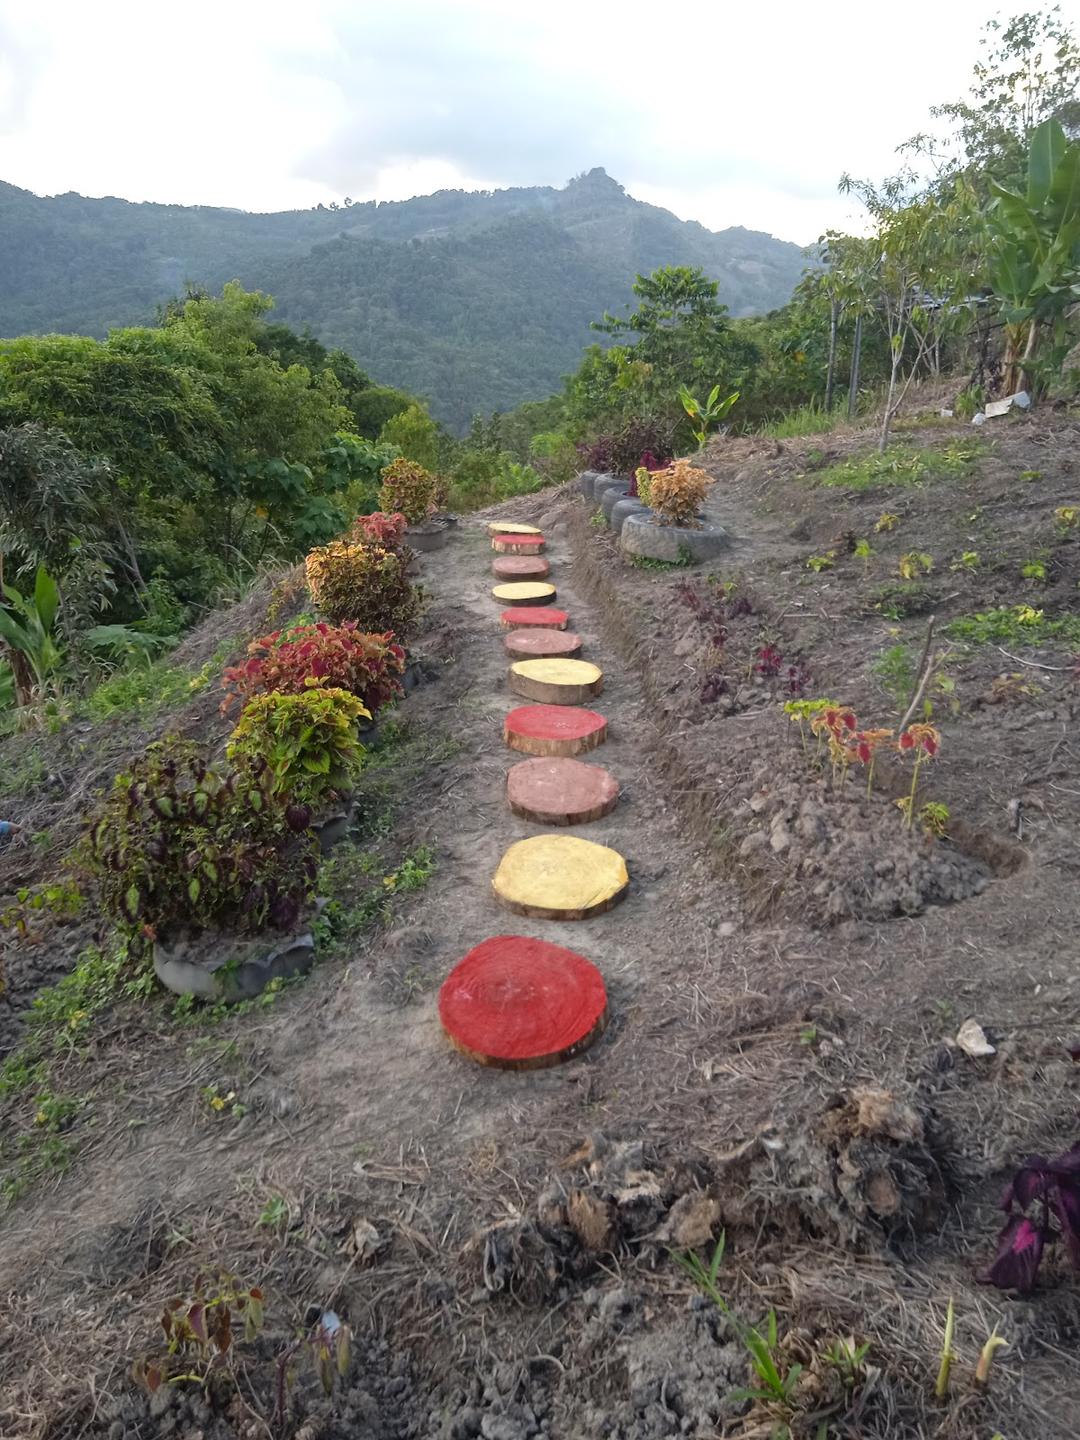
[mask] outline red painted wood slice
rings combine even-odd
[[[501,626],[505,629],[515,629],[527,626],[533,626],[564,630],[569,622],[569,613],[555,607],[525,607],[515,606],[503,611],[500,617]]]
[[[538,555],[545,547],[546,541],[543,535],[497,534],[492,537],[491,546],[496,553],[508,555]]]
[[[542,556],[514,555],[502,555],[495,558],[492,564],[492,571],[497,578],[505,580],[544,580],[550,573],[550,563]]]
[[[443,1029],[456,1048],[482,1065],[508,1069],[536,1069],[554,1066],[584,1051],[604,1030],[607,1020],[607,996],[603,978],[593,965],[575,952],[538,939],[515,936],[496,936],[475,947],[455,966],[439,991],[439,1013]]]
[[[520,706],[507,715],[504,722],[503,738],[508,748],[528,754],[542,756],[573,756],[588,752],[605,741],[607,734],[607,721],[603,716],[592,710],[544,704]]]
[[[562,826],[588,823],[609,814],[618,802],[619,783],[602,767],[563,757],[537,757],[517,763],[508,771],[506,793],[509,807],[515,815],[540,824]]]
[[[515,659],[556,657],[554,656],[573,657],[581,653],[582,637],[574,632],[539,627],[534,629],[521,629],[510,632],[505,638],[504,645],[509,655]]]

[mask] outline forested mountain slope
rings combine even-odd
[[[786,302],[806,262],[799,246],[737,227],[717,233],[634,199],[600,169],[556,189],[540,187],[476,193],[448,191],[400,202],[265,214],[64,195],[46,198],[0,183],[0,334],[77,332],[100,336],[113,326],[144,322],[188,281],[216,288],[233,277],[276,296],[278,317],[346,349],[382,380],[428,395],[439,417],[460,426],[476,411],[504,408],[551,391],[592,338],[588,324],[604,310],[624,306],[633,276],[667,264],[700,265],[720,283],[720,297],[735,316],[767,310]]]

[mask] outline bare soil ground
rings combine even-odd
[[[927,623],[1023,603],[1058,617],[1076,609],[1080,543],[1054,523],[1055,508],[1080,502],[1076,420],[1046,416],[1005,423],[957,474],[852,492],[815,483],[823,467],[871,447],[869,435],[713,442],[711,510],[734,535],[730,556],[707,572],[630,568],[575,494],[550,492],[490,512],[543,525],[560,601],[604,676],[610,740],[587,760],[609,767],[624,788],[615,812],[578,832],[627,856],[631,894],[612,912],[578,924],[518,920],[497,908],[489,883],[503,849],[538,828],[511,816],[503,799],[502,717],[511,705],[483,515],[421,564],[432,605],[418,646],[428,671],[378,751],[356,844],[335,852],[333,884],[344,919],[310,980],[237,1017],[185,1016],[156,996],[112,1002],[49,1063],[49,1089],[79,1099],[62,1132],[64,1165],[40,1165],[0,1222],[0,1435],[16,1437],[437,1437],[441,1440],[766,1435],[785,1422],[798,1437],[1067,1437],[1080,1429],[1080,1287],[1055,1256],[1030,1300],[1013,1300],[974,1281],[993,1250],[1001,1185],[1026,1153],[1063,1150],[1076,1139],[1078,988],[1076,686],[1069,644],[958,647],[932,700],[944,741],[924,788],[950,810],[947,840],[906,835],[894,802],[906,782],[884,766],[869,801],[856,777],[838,791],[808,759],[780,703],[792,693],[835,696],[868,724],[895,725],[903,704],[881,684],[879,656],[903,643],[917,656]],[[554,1071],[517,1074],[477,1069],[452,1051],[437,1026],[437,986],[470,946],[497,933],[528,933],[574,947],[598,964],[609,986],[612,1025],[590,1053]],[[236,1352],[236,1387],[174,1386],[149,1399],[129,1378],[132,1361],[160,1350],[159,1312],[210,1261],[266,1291],[266,1328]],[[160,720],[45,740],[47,779],[25,794],[52,842],[0,852],[0,890],[46,874],[86,799],[123,757],[169,725],[208,735],[216,724],[213,692]],[[748,1321],[776,1310],[782,1356],[805,1367],[788,1414],[731,1396],[752,1377],[734,1329],[669,1257],[692,1248],[707,1257],[722,1229],[728,1239],[719,1288]],[[329,1400],[304,1366],[289,1389],[287,1418],[275,1421],[275,1365],[313,1305],[333,1305],[354,1328],[353,1369]],[[69,966],[93,929],[79,924],[8,952],[7,1045],[18,1045],[33,993]],[[40,1153],[37,1084],[0,1100],[4,1175]],[[428,885],[373,909],[370,892],[424,844],[438,860]],[[949,1297],[958,1309],[953,1389],[941,1403],[932,1393]],[[261,628],[265,597],[188,643],[204,649]],[[856,1384],[847,1388],[823,1352],[848,1334],[870,1345]],[[971,1383],[979,1348],[995,1324],[1008,1341],[985,1395]],[[997,1053],[973,1060],[952,1043],[966,1017],[982,1023]],[[916,590],[897,579],[898,557],[914,550],[934,559]],[[968,443],[969,427],[912,429],[911,445]],[[235,1094],[246,1113],[213,1112],[206,1090]],[[1043,555],[1045,583],[1022,580],[1019,567]],[[872,557],[851,555],[847,535],[872,538]],[[806,558],[832,550],[833,566],[815,574]],[[966,551],[980,554],[977,569],[949,568]]]

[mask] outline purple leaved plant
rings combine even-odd
[[[1001,1204],[1008,1217],[998,1237],[998,1251],[993,1261],[978,1278],[999,1288],[1028,1292],[1033,1288],[1046,1245],[1058,1237],[1058,1229],[1074,1268],[1080,1270],[1080,1147],[1080,1143],[1053,1159],[1040,1156],[1029,1157],[1018,1171],[1004,1193]]]

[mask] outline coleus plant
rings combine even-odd
[[[225,713],[236,700],[269,693],[296,694],[315,687],[341,689],[355,696],[372,716],[404,692],[398,677],[405,673],[406,653],[390,631],[380,634],[362,632],[354,620],[336,625],[323,622],[274,632],[255,640],[248,647],[248,660],[225,670],[222,681],[227,693],[221,709]]]
[[[421,591],[409,581],[404,552],[389,550],[373,543],[339,540],[310,551],[305,561],[305,574],[310,594],[325,618],[335,625],[353,620],[361,630],[373,633],[391,632],[401,641],[412,632],[422,610]]]
[[[196,1277],[190,1294],[173,1298],[165,1306],[160,1322],[166,1339],[167,1357],[137,1360],[133,1368],[134,1378],[152,1393],[166,1383],[187,1380],[205,1382],[211,1371],[229,1363],[234,1345],[239,1335],[249,1342],[257,1338],[262,1327],[264,1299],[262,1290],[256,1286],[246,1287],[225,1270],[201,1272]],[[183,1357],[183,1373],[174,1373],[175,1356]],[[205,1366],[204,1373],[191,1373],[192,1362]]]
[[[436,512],[445,492],[445,487],[441,479],[414,461],[399,457],[383,469],[379,501],[384,514],[402,513],[409,524],[419,524]]]
[[[275,801],[313,807],[316,811],[350,791],[362,767],[365,750],[358,737],[358,721],[372,717],[356,697],[341,689],[311,688],[297,694],[273,693],[253,696],[245,706],[226,750],[231,763],[256,767],[261,761],[269,775],[269,790]]]
[[[274,792],[274,777],[264,758],[244,759],[224,770],[209,767],[196,743],[173,737],[154,744],[114,781],[112,790],[88,825],[80,850],[81,861],[96,879],[101,908],[132,932],[154,939],[163,931],[216,927],[251,933],[270,927],[289,929],[312,898],[317,865],[317,846],[310,830],[312,807]]]
[[[1080,1271],[1080,1143],[1054,1158],[1035,1155],[1026,1159],[1005,1191],[1000,1205],[1008,1217],[998,1237],[998,1249],[995,1257],[979,1278],[1000,1288],[1026,1292],[1033,1289],[1046,1246],[1060,1237],[1074,1268]]]
[[[372,513],[358,516],[352,524],[352,534],[355,540],[372,542],[388,550],[398,551],[403,547],[408,520],[400,511],[388,514],[381,511],[377,511]]]

